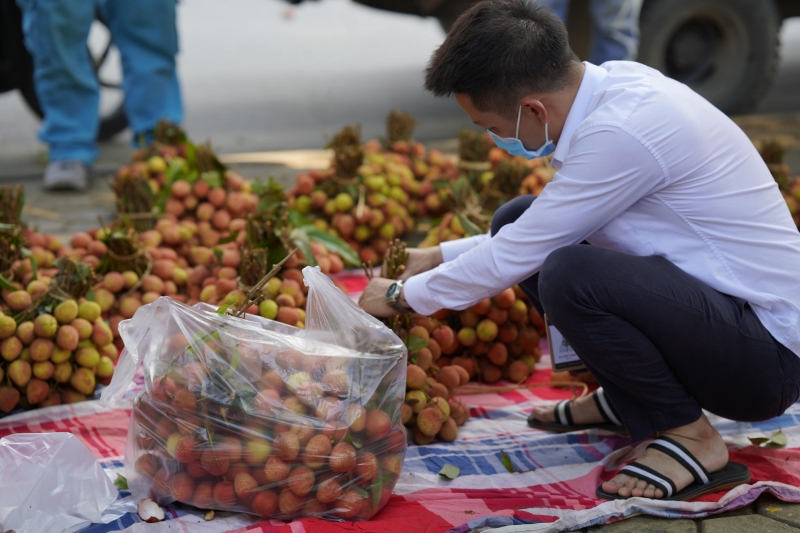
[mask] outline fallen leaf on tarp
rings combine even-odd
[[[783,509],[772,505],[770,505],[766,507],[766,510],[770,512],[775,512],[780,511]]]
[[[501,462],[506,469],[510,473],[516,473],[518,472],[511,461],[508,455],[501,449],[500,454]]]
[[[128,491],[129,489],[126,477],[123,476],[119,474],[117,474],[117,476],[114,482],[115,487],[119,489],[119,490],[123,490]]]
[[[768,448],[782,448],[787,446],[788,440],[785,434],[779,429],[773,433],[770,437],[750,437],[748,438],[753,445]]]
[[[215,511],[213,510],[209,510],[205,513],[204,518],[205,521],[210,521],[214,519],[215,517]]]
[[[455,478],[459,477],[460,473],[460,468],[455,466],[448,463],[445,463],[441,470],[440,469],[439,475],[447,478],[451,480],[455,479]]]

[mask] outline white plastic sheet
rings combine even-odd
[[[31,433],[10,435],[0,439],[0,531],[13,530],[17,533],[69,533],[80,529],[92,523],[107,523],[136,508],[135,503],[121,500],[116,502],[119,492],[94,456],[74,435],[67,433]]]

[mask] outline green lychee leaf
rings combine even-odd
[[[377,508],[381,498],[382,492],[383,480],[383,476],[378,475],[374,477],[371,486],[372,500],[372,507],[373,509]]]
[[[767,447],[782,448],[788,445],[788,440],[785,434],[779,428],[770,438],[770,442],[767,443]]]
[[[778,429],[769,437],[748,437],[751,443],[756,446],[775,449],[779,448],[783,448],[788,445],[788,440],[786,436],[782,431],[782,429]]]
[[[226,314],[226,313],[229,308],[231,304],[228,304],[230,303],[219,306],[216,312],[217,314],[222,315]]]
[[[13,286],[10,281],[1,275],[0,276],[0,288],[7,290],[13,291],[18,290]]]
[[[96,302],[95,294],[94,293],[93,288],[90,288],[85,295],[85,297],[88,301],[95,302]]]
[[[231,232],[227,237],[221,238],[218,242],[218,244],[226,244],[235,241],[239,234],[239,230],[236,230]]]
[[[213,188],[222,187],[222,178],[219,172],[215,171],[207,171],[209,172],[204,172],[200,175],[200,179],[209,185],[209,187]]]
[[[421,338],[413,336],[408,336],[404,341],[406,345],[409,352],[417,352],[422,349],[429,346],[429,342]]]
[[[506,469],[510,473],[517,473],[518,471],[514,466],[510,458],[505,451],[501,450],[500,453],[501,462]]]
[[[306,262],[310,266],[317,266],[317,263],[310,246],[310,240],[308,235],[303,229],[295,228],[290,232],[290,239],[293,245],[302,252]]]
[[[453,480],[460,476],[460,468],[455,466],[448,463],[445,463],[441,470],[439,471],[439,475],[448,479]]]
[[[114,482],[114,486],[120,490],[128,491],[129,490],[128,483],[126,477],[125,477],[118,473],[116,478]]]
[[[30,261],[32,266],[32,278],[30,279],[34,280],[38,279],[38,263],[34,257],[30,257]]]
[[[290,224],[296,228],[301,228],[309,226],[314,227],[312,221],[308,218],[295,209],[289,210],[288,219]]]
[[[215,247],[212,250],[218,262],[221,262],[223,254],[223,250],[219,248]]]
[[[481,234],[484,232],[479,227],[466,217],[460,214],[457,217],[466,235],[469,237]]]
[[[313,225],[302,229],[306,232],[311,241],[321,244],[328,250],[339,255],[345,263],[351,266],[360,266],[361,262],[360,258],[353,248],[342,239],[320,230]]]

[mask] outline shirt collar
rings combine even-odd
[[[553,166],[560,169],[563,162],[568,154],[572,138],[579,124],[583,122],[588,115],[590,101],[596,88],[602,80],[607,74],[606,70],[588,62],[584,62],[585,70],[581,84],[566,119],[557,145],[553,157]]]

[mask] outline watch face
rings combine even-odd
[[[397,283],[393,283],[388,289],[386,295],[387,300],[392,300],[396,295]]]

